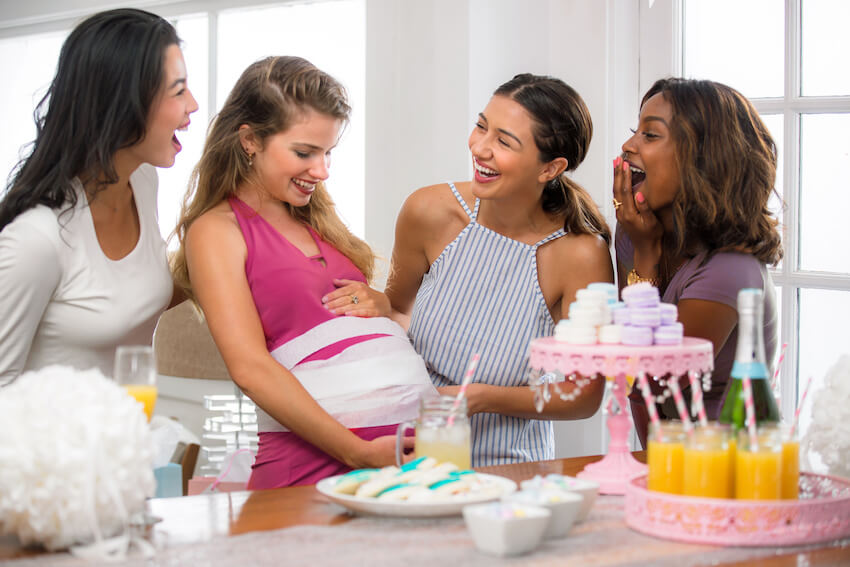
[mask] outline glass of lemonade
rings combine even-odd
[[[657,424],[651,423],[649,431],[647,451],[647,459],[648,471],[647,488],[650,490],[675,494],[681,494],[683,489],[683,479],[684,449],[686,434],[681,421],[662,421]]]
[[[114,379],[118,384],[124,386],[128,393],[143,405],[143,409],[149,422],[152,416],[157,397],[157,388],[156,381],[157,371],[154,350],[149,346],[137,346],[118,346],[115,356]]]
[[[440,462],[451,462],[462,470],[471,469],[471,432],[467,412],[466,400],[462,399],[458,407],[454,408],[455,396],[441,396],[422,400],[419,417],[415,420],[400,424],[397,433],[397,461],[400,466],[402,459],[402,441],[406,430],[414,428],[416,433],[415,442],[415,452],[418,457],[429,456]]]

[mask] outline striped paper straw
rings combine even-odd
[[[783,361],[785,356],[785,352],[787,347],[787,343],[783,343],[777,363],[775,371],[771,381],[771,391],[775,391],[776,386],[780,372]]]
[[[706,411],[704,405],[702,387],[697,373],[693,372],[689,372],[689,378],[691,387],[692,401],[692,407],[697,413],[699,425],[704,427],[708,423]]]
[[[805,401],[812,382],[813,376],[809,376],[800,401],[795,411],[793,421],[789,431],[789,436],[793,437],[798,425],[799,419],[800,414]]]
[[[653,425],[658,437],[658,441],[662,440],[660,425],[660,421],[654,401],[652,397],[645,373],[640,372],[637,377],[644,401],[647,407],[650,420]]]
[[[680,388],[677,377],[674,376],[669,379],[668,384],[672,394],[677,410],[682,421],[683,427],[686,433],[690,433],[692,430],[692,425],[688,411],[684,401],[683,395]]]
[[[750,451],[758,451],[758,440],[757,436],[755,412],[751,381],[749,376],[745,375],[742,380],[743,390],[745,398],[746,424],[750,440]]]
[[[451,408],[450,414],[447,420],[447,426],[449,427],[453,426],[454,416],[461,402],[470,383],[480,357],[480,353],[475,353],[470,360],[467,370],[464,376],[458,393]]]

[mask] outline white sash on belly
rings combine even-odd
[[[340,317],[323,323],[271,352],[274,358],[293,373],[310,395],[332,416],[348,428],[370,427],[393,424],[415,418],[418,414],[421,397],[437,396],[421,357],[415,352],[402,328],[388,318],[357,318]],[[331,359],[297,363],[323,347],[348,338],[378,333],[390,335],[354,344]],[[288,431],[285,427],[258,407],[257,412],[259,432]]]

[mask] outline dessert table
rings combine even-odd
[[[545,541],[535,552],[515,558],[496,558],[477,551],[460,517],[407,519],[353,516],[318,493],[313,485],[254,492],[237,492],[151,500],[150,511],[163,519],[146,535],[158,551],[153,561],[133,557],[126,565],[278,565],[286,563],[328,565],[432,565],[436,564],[479,565],[519,564],[524,565],[668,565],[678,567],[689,565],[754,565],[776,567],[850,565],[850,538],[816,546],[785,548],[730,548],[680,543],[645,536],[628,528],[623,521],[623,496],[600,495],[586,520],[574,526],[566,538]],[[532,463],[486,467],[477,470],[519,481],[552,473],[574,476],[587,465],[601,457],[582,457]],[[74,566],[86,564],[66,553],[52,554],[20,547],[14,540],[0,538],[0,565]],[[635,456],[643,462],[645,454],[638,451]]]

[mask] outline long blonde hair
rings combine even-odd
[[[239,127],[247,124],[262,145],[268,137],[288,129],[306,107],[347,123],[350,111],[344,86],[303,58],[288,56],[266,58],[252,64],[242,73],[221,110],[210,127],[201,159],[194,169],[175,232],[180,245],[171,262],[175,282],[194,300],[185,254],[185,238],[191,224],[202,215],[235,193],[236,187],[254,177],[249,159],[240,142]],[[307,206],[299,207],[285,206],[294,218],[312,227],[325,240],[350,259],[370,282],[373,276],[375,256],[368,244],[352,234],[337,215],[333,202],[324,184],[319,182]]]

